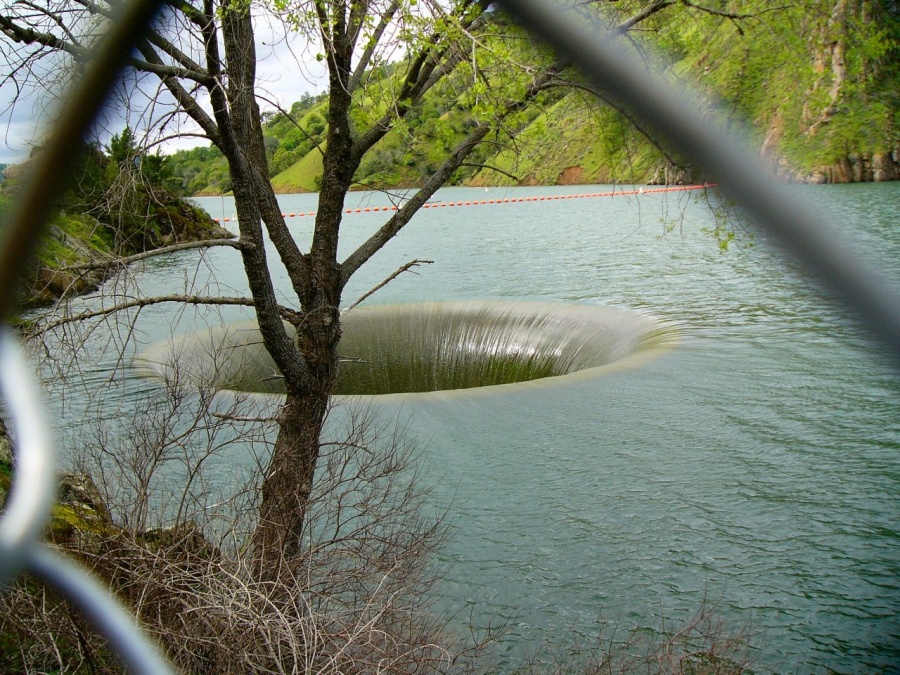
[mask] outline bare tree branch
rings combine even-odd
[[[87,54],[87,50],[80,46],[61,39],[51,34],[41,32],[21,26],[5,15],[0,15],[0,30],[10,38],[17,42],[27,45],[38,44],[56,51],[66,52],[78,60],[83,60]]]
[[[754,14],[750,13],[737,13],[720,10],[710,7],[699,5],[689,0],[679,0],[680,3],[684,5],[698,10],[702,12],[732,20],[736,20],[754,17]]]
[[[406,78],[396,95],[396,102],[382,117],[354,142],[352,154],[358,160],[394,127],[398,120],[403,119],[416,103],[444,76],[450,73],[464,59],[455,50],[463,38],[443,42],[447,36],[446,30],[436,30],[430,37],[426,45],[412,62]],[[467,30],[482,26],[487,22],[486,16],[482,13],[465,19],[460,27]],[[443,57],[450,54],[445,62]]]
[[[595,97],[624,117],[631,125],[665,157],[668,162],[681,168],[685,168],[685,162],[677,158],[652,134],[632,112],[607,96],[591,84],[568,80],[551,86],[583,91]]]
[[[481,169],[487,169],[499,173],[508,177],[517,182],[521,182],[521,178],[494,165],[490,165],[481,163],[470,163],[464,162],[459,165],[460,168],[465,167],[469,167]]]
[[[651,16],[673,5],[677,4],[678,0],[656,0],[642,10],[628,19],[618,24],[614,29],[615,33],[623,34],[631,29]]]
[[[275,100],[268,98],[261,99],[264,100],[271,105],[281,114],[299,131],[303,134],[306,139],[313,143],[314,147],[319,151],[320,155],[324,157],[325,153],[325,150],[314,137],[307,132],[296,120],[290,112],[286,110]]]
[[[71,272],[98,269],[107,269],[115,267],[122,267],[135,262],[179,251],[203,248],[208,248],[221,246],[230,247],[240,250],[247,245],[232,239],[213,239],[180,243],[151,250],[128,256],[118,257],[112,257],[102,260],[84,263],[64,268],[60,271]]]
[[[360,84],[362,76],[368,69],[375,51],[383,36],[385,31],[394,17],[400,6],[398,0],[391,0],[390,4],[382,13],[378,24],[368,41],[365,48],[358,61],[355,69],[348,83],[348,89],[351,93],[355,91]]]
[[[174,76],[166,76],[162,78],[163,83],[186,113],[202,128],[213,144],[221,146],[220,132],[216,123],[199,104],[194,96],[192,96]],[[160,59],[149,44],[145,43],[138,47],[148,63],[161,63]],[[213,85],[213,90],[218,88]]]
[[[341,312],[345,314],[353,309],[401,274],[414,268],[426,264],[433,264],[433,260],[415,259],[403,265],[381,282],[365,293]]]
[[[96,310],[90,310],[73,315],[60,318],[39,326],[36,333],[42,334],[68,324],[111,315],[128,309],[145,307],[165,303],[177,303],[195,305],[238,306],[255,307],[255,302],[252,298],[203,296],[180,294],[171,294],[130,300]],[[287,320],[296,320],[297,312],[289,308],[279,305],[276,310]]]
[[[172,77],[194,81],[205,86],[209,87],[214,85],[214,81],[209,74],[201,69],[196,70],[136,59],[132,58],[128,63],[135,69],[143,72],[155,74],[161,78]]]
[[[501,112],[492,120],[482,122],[476,126],[464,140],[459,143],[438,169],[407,203],[398,209],[390,219],[341,263],[341,281],[344,286],[356,271],[402,229],[427,200],[445,183],[466,158],[484,139],[500,120],[524,108],[539,93],[545,89],[568,64],[560,59],[537,76],[518,98],[508,101]]]

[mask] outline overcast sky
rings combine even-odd
[[[315,60],[315,54],[307,47],[302,36],[292,35],[285,39],[285,30],[263,16],[255,21],[258,64],[258,90],[261,96],[273,99],[281,106],[288,108],[306,92],[316,94],[324,90],[327,81],[324,66]],[[33,94],[11,105],[17,93],[12,86],[2,86],[0,90],[0,130],[0,163],[15,163],[27,159],[33,142],[46,127],[46,100]],[[148,114],[147,99],[141,92],[154,91],[157,81],[149,77],[133,93],[131,101],[139,113],[126,116],[132,126],[140,126],[140,114]],[[165,153],[177,149],[209,144],[201,139],[189,137],[165,142],[161,147]],[[126,115],[121,112],[108,113],[103,126],[107,134],[119,132],[125,126]],[[0,66],[8,71],[9,65],[0,53]],[[273,109],[264,101],[260,101],[261,110]],[[207,100],[200,100],[208,110]]]

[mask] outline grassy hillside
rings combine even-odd
[[[652,178],[661,160],[659,150],[619,114],[582,94],[574,93],[566,96],[527,125],[517,137],[520,150],[504,149],[489,159],[488,164],[506,173],[484,168],[468,181],[471,185],[572,184],[646,182]]]
[[[322,153],[315,149],[303,155],[300,159],[272,178],[272,185],[278,193],[293,193],[314,192],[318,190],[320,178],[322,174]]]
[[[786,179],[817,182],[841,182],[900,178],[900,18],[896,9],[875,0],[805,0],[787,5],[769,6],[756,0],[733,0],[726,5],[731,18],[679,4],[653,16],[642,33],[649,57],[668,68],[672,75],[697,88],[722,112],[748,126],[753,142]],[[455,184],[494,185],[617,182],[684,182],[698,179],[686,163],[664,152],[619,114],[585,91],[560,89],[529,108],[477,152],[472,163],[492,168],[463,167],[450,179]],[[360,189],[421,185],[471,126],[479,110],[478,92],[459,77],[451,77],[366,156],[355,177]],[[321,172],[321,155],[315,144],[324,141],[327,98],[306,96],[288,111],[267,116],[265,131],[273,184],[278,192],[315,192]],[[221,193],[229,190],[225,160],[218,151],[202,148],[175,154],[173,164],[188,193]],[[356,118],[364,126],[391,105],[389,79],[403,64],[370,75],[368,84],[357,96]]]

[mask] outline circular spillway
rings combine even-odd
[[[631,358],[672,344],[675,328],[648,315],[627,310],[567,304],[516,302],[448,302],[394,305],[355,309],[342,316],[343,332],[339,349],[340,361],[336,395],[377,395],[433,392],[503,385],[565,376],[627,362]],[[264,393],[284,393],[279,371],[264,348],[256,324],[238,324],[179,338],[146,351],[139,359],[139,364],[158,377],[172,377],[174,373],[199,386]]]

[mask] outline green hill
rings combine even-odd
[[[694,87],[726,117],[748,127],[752,142],[785,179],[814,182],[843,182],[900,178],[900,46],[900,17],[893,5],[867,0],[848,3],[837,0],[811,0],[778,7],[751,0],[727,2],[731,18],[679,4],[655,15],[644,24],[648,57],[667,68],[671,75]],[[489,144],[481,147],[471,164],[456,171],[452,184],[495,185],[619,182],[677,183],[698,180],[691,167],[643,135],[623,116],[583,89],[560,89],[531,106]],[[427,178],[472,125],[477,103],[469,86],[450,77],[367,155],[355,176],[360,189],[413,186]],[[272,182],[278,192],[315,192],[321,172],[321,154],[317,146],[324,141],[328,98],[306,96],[288,111],[267,115],[265,130]],[[201,148],[173,155],[174,171],[190,194],[216,194],[229,190],[225,159],[213,149]],[[357,116],[361,123],[376,118],[390,103],[390,78],[402,63],[369,77],[369,84],[357,97]]]

